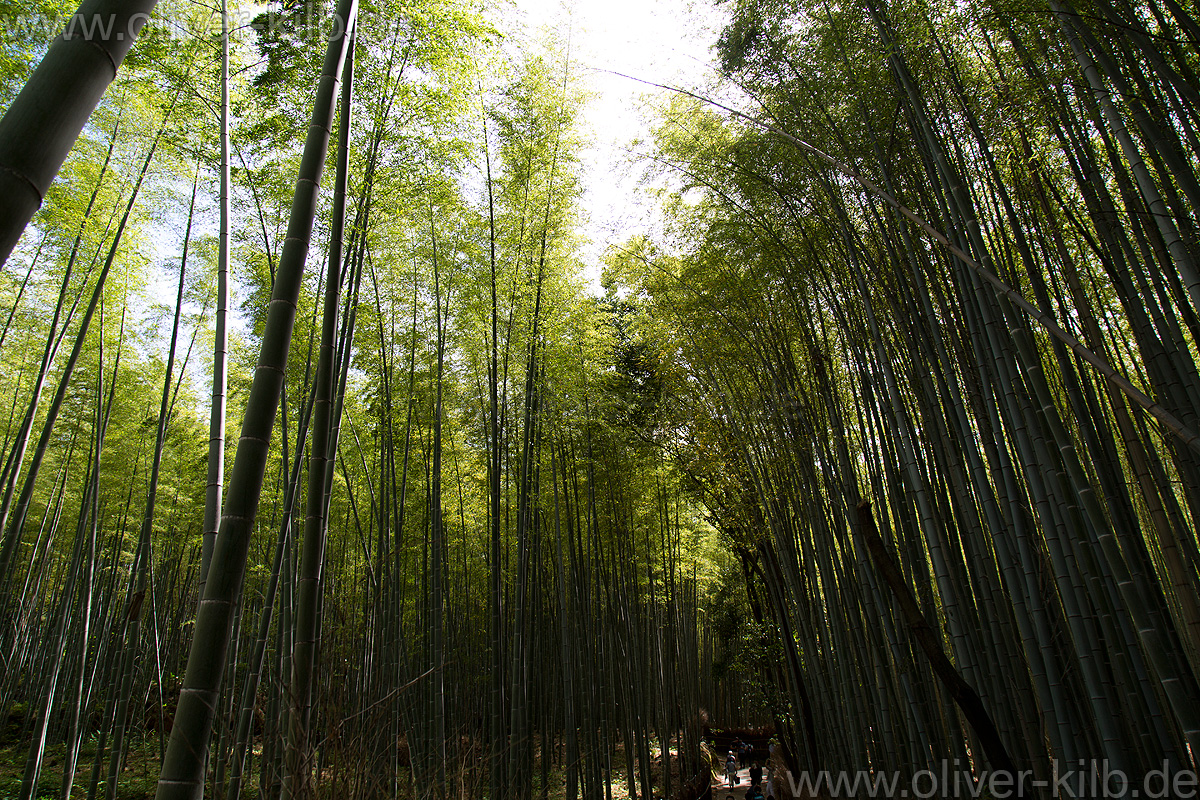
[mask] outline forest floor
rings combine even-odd
[[[158,777],[157,742],[136,742],[131,749],[117,788],[117,800],[140,800],[153,797]],[[19,797],[29,745],[20,744],[0,748],[0,800]],[[46,748],[42,772],[35,795],[36,798],[58,798],[61,790],[63,756],[65,748],[61,745],[51,745]],[[95,744],[92,740],[84,742],[77,766],[71,798],[86,798],[94,766]],[[100,783],[102,795],[108,765],[106,760],[101,768]]]
[[[149,800],[154,797],[159,768],[157,740],[135,737],[118,784],[116,800]],[[28,748],[28,744],[11,744],[0,747],[0,800],[11,800],[19,796]],[[60,794],[64,746],[51,745],[46,748],[42,772],[35,795],[38,800],[57,800]],[[86,798],[94,767],[95,739],[88,739],[83,743],[71,796],[73,800]],[[627,775],[620,765],[624,765],[623,752],[618,745],[613,761],[614,768],[612,794],[614,800],[628,799]],[[562,766],[557,764],[551,770],[548,800],[562,800],[565,794],[564,776]],[[661,790],[661,764],[659,752],[653,754],[656,797]],[[672,752],[672,784],[674,792],[680,784],[677,753]],[[258,796],[257,780],[245,786],[244,798],[252,800]],[[100,796],[104,796],[104,786],[108,765],[106,760],[101,769],[100,782]],[[748,782],[747,773],[742,771],[742,791],[734,794],[741,800]],[[535,796],[541,796],[540,774],[535,774]],[[725,795],[717,795],[714,790],[714,799],[725,800]],[[473,796],[469,791],[460,796]]]

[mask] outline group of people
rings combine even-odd
[[[738,770],[749,764],[749,788],[745,796],[746,800],[764,800],[769,797],[773,797],[773,788],[768,771],[764,794],[763,787],[764,767],[754,760],[754,745],[737,739],[733,744],[733,749],[729,750],[725,763],[725,771],[726,785],[731,788],[739,783]],[[735,800],[734,795],[728,795],[727,800]]]
[[[744,768],[753,762],[754,747],[752,743],[742,741],[740,738],[734,740],[734,750],[737,754],[739,764]]]

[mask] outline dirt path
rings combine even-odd
[[[738,770],[738,783],[731,787],[725,782],[723,773],[720,779],[713,778],[712,787],[713,800],[727,800],[731,796],[737,800],[743,800],[749,787],[750,782],[749,773],[749,767]]]

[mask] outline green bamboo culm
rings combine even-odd
[[[335,456],[330,429],[337,424],[332,415],[336,369],[335,354],[344,229],[353,77],[354,38],[351,34],[344,61],[334,197],[334,213],[328,254],[321,341],[315,383],[313,430],[300,576],[297,585],[297,617],[291,681],[292,706],[289,715],[287,763],[283,792],[283,798],[305,797],[310,791],[310,726],[318,633],[321,584],[320,577],[323,571],[328,502],[325,484]]]
[[[85,125],[154,8],[158,0],[84,0],[0,121],[0,267],[6,262]]]
[[[317,202],[321,173],[326,158],[342,69],[358,7],[357,0],[340,0],[335,15],[340,34],[330,39],[318,87],[291,208],[287,236],[280,259],[257,366],[231,474],[228,493],[198,615],[175,720],[156,792],[156,800],[200,800],[204,787],[204,761],[216,711],[235,610],[244,582],[249,542],[260,496],[291,338]]]

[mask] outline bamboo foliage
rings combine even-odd
[[[1024,769],[1052,781],[1057,766],[1100,758],[1131,775],[1193,767],[1200,736],[1200,541],[1200,372],[1197,368],[1200,102],[1192,5],[1171,0],[1058,0],[1049,7],[908,2],[733,4],[717,50],[725,84],[757,111],[688,90],[666,101],[647,160],[664,209],[664,229],[611,247],[597,296],[582,242],[581,72],[566,45],[527,43],[465,2],[382,2],[360,26],[352,0],[337,6],[343,35],[313,43],[302,8],[267,8],[256,30],[230,28],[237,4],[223,4],[210,58],[159,49],[103,101],[0,280],[7,321],[0,332],[1,640],[0,702],[27,763],[16,794],[117,796],[138,772],[160,772],[158,796],[603,798],[672,796],[703,779],[705,726],[774,725],[779,769],[917,773],[957,761],[963,770]],[[169,260],[175,315],[157,307],[159,251],[183,249]],[[243,430],[225,481],[224,413]],[[336,170],[333,192],[318,191],[326,161]],[[191,204],[180,190],[201,163]],[[306,270],[313,245],[325,264]]]
[[[698,385],[685,386],[679,426],[705,430],[710,451],[688,447],[679,456],[702,484],[711,512],[729,532],[762,529],[756,555],[774,588],[773,623],[798,651],[789,662],[792,712],[816,733],[794,732],[802,768],[857,769],[926,764],[978,752],[977,737],[905,633],[915,623],[893,604],[877,567],[894,557],[962,680],[977,691],[1015,765],[1049,775],[1053,760],[1104,758],[1135,775],[1162,764],[1190,765],[1194,748],[1195,536],[1190,532],[1194,359],[1194,304],[1188,292],[1194,222],[1184,199],[1194,188],[1194,169],[1177,144],[1193,126],[1182,52],[1142,47],[1155,35],[1171,41],[1190,18],[1178,7],[1172,20],[1124,7],[1054,8],[1056,29],[1032,14],[872,3],[865,22],[851,9],[818,4],[760,12],[740,8],[721,43],[725,67],[769,113],[765,122],[741,113],[728,123],[699,111],[693,98],[679,101],[658,135],[659,158],[706,198],[677,212],[674,234],[682,258],[662,256],[652,243],[635,243],[614,259],[613,276],[644,298],[647,330],[667,330]],[[876,498],[885,549],[873,559],[859,507],[863,497]]]

